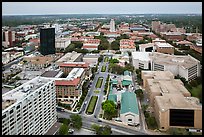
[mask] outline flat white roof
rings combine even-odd
[[[132,52],[132,58],[134,59],[138,59],[144,61],[150,61],[149,54],[152,52]]]
[[[77,79],[75,78],[80,78],[82,74],[84,71],[84,69],[82,68],[76,68],[72,69],[68,76],[66,77],[68,80]]]
[[[168,47],[173,48],[173,46],[172,45],[168,43],[164,43],[156,42],[155,44],[159,47]]]

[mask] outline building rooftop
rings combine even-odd
[[[55,80],[55,85],[58,86],[77,86],[79,84],[80,80],[80,78],[75,78],[77,79],[73,79],[67,80],[68,79],[64,80],[66,79],[60,80]]]
[[[96,58],[100,57],[100,54],[86,54],[86,56],[85,54],[83,58]]]
[[[132,52],[132,58],[135,59],[146,61],[149,61],[150,60],[149,55],[151,52],[140,52],[136,51],[138,52]]]
[[[117,100],[117,95],[115,94],[109,94],[108,96],[108,100],[111,100],[115,102],[116,104]]]
[[[165,111],[171,109],[195,109],[193,110],[198,109],[202,109],[202,105],[200,105],[199,100],[197,98],[193,97],[185,97],[181,95],[180,95],[168,94],[170,95],[162,96],[156,96],[155,98],[155,102],[157,102],[158,106],[158,107],[160,110],[161,111]]]
[[[68,62],[74,62],[78,57],[82,55],[82,53],[72,52],[68,52],[70,53],[67,53],[62,57],[58,60],[57,59],[56,63],[66,62],[70,61]]]
[[[40,76],[45,77],[54,77],[60,72],[58,71],[46,71]]]
[[[141,72],[142,80],[145,76],[146,77],[154,79],[174,79],[174,77],[173,73],[172,73],[169,71],[146,71],[142,70]]]
[[[164,96],[164,95],[168,95],[172,94],[176,96],[180,95],[191,96],[190,92],[185,88],[183,82],[179,79],[168,79],[164,80],[163,78],[163,80],[155,79],[147,79],[147,82],[149,86],[149,88],[151,91],[151,92],[160,94]]]
[[[84,62],[64,62],[58,65],[61,67],[80,67],[87,68],[88,66],[88,64]]]
[[[172,45],[168,43],[163,43],[157,42],[154,44],[160,48],[164,48],[162,47],[168,48],[166,47],[170,48],[174,48],[173,47]]]
[[[51,79],[38,76],[38,77],[35,78],[29,81],[14,89],[2,95],[2,108],[3,110],[15,103],[27,97],[28,96],[34,91],[38,89],[42,86],[51,81],[52,81]]]
[[[76,79],[81,77],[84,71],[84,69],[82,68],[73,68],[69,74],[66,78],[69,80],[71,80]]]
[[[189,68],[196,65],[196,63],[197,65],[199,61],[198,60],[194,58],[189,55],[185,56],[187,55],[172,55],[166,54],[155,52],[151,54],[150,55],[150,59],[151,57],[154,62],[155,63],[167,65],[173,65],[182,66],[184,69]]]
[[[120,114],[125,114],[123,113],[131,112],[135,114],[139,114],[137,99],[136,98],[136,94],[134,92],[130,92],[126,91],[127,92],[122,93],[121,102],[121,107]]]

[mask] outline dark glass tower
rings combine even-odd
[[[40,45],[39,50],[42,55],[55,54],[55,28],[42,28],[44,29],[40,29]]]

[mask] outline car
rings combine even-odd
[[[102,122],[99,118],[98,122]]]
[[[96,118],[96,115],[94,115],[94,118]]]
[[[87,104],[87,101],[85,101],[84,104]]]
[[[70,129],[67,131],[71,134],[75,133],[74,132],[74,129]]]

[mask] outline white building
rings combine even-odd
[[[114,19],[111,19],[110,24],[110,32],[115,32],[116,31],[115,27],[115,23]]]
[[[175,76],[179,75],[180,76],[186,79],[187,81],[195,79],[195,78],[200,76],[200,67],[201,69],[200,61],[199,61],[191,56],[190,55],[186,56],[171,55],[160,53],[152,53],[151,55],[150,53],[151,63],[151,70],[156,71],[171,71],[174,75]]]
[[[140,123],[139,116],[139,112],[137,100],[135,93],[133,92],[125,91],[127,92],[122,93],[121,100],[121,101],[120,118],[124,124],[129,125],[138,125]]]
[[[39,77],[37,77],[29,81],[18,87],[2,95],[2,135],[43,135],[57,122],[56,101],[56,96],[54,80],[47,78]]]
[[[71,38],[70,37],[68,38],[59,38],[55,39],[55,48],[58,49],[64,49],[70,45],[71,43]]]
[[[152,52],[132,52],[132,60],[133,66],[137,69],[150,69],[149,63],[150,65],[151,62],[150,61],[149,54]]]

